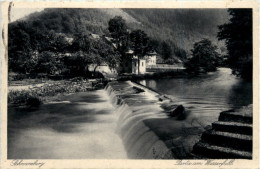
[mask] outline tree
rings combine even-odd
[[[65,56],[63,59],[64,64],[68,69],[69,70],[64,72],[67,74],[76,75],[82,76],[87,75],[89,71],[88,70],[88,64],[89,64],[88,60],[86,56],[88,56],[82,51],[74,51],[76,52],[72,52],[69,56]]]
[[[120,16],[115,16],[115,17],[109,20],[108,25],[109,25],[108,29],[111,35],[111,36],[114,40],[116,42],[117,48],[119,48],[125,44],[120,43],[125,40],[125,36],[127,35],[127,27],[124,19]]]
[[[163,41],[161,45],[162,46],[161,49],[162,47],[161,52],[162,58],[165,60],[169,59],[172,55],[172,51],[170,46],[167,42]]]
[[[25,67],[25,61],[31,60],[30,59],[30,55],[28,54],[32,51],[32,47],[30,41],[30,35],[28,32],[29,27],[27,23],[25,22],[15,22],[17,23],[10,24],[8,27],[8,66],[9,70],[11,70],[17,72],[21,72],[25,73],[26,72]]]
[[[55,57],[55,53],[48,51],[44,51],[39,54],[39,59],[38,64],[36,68],[36,70],[38,73],[55,74],[59,67],[59,60],[58,62],[56,55]]]
[[[218,39],[221,40],[225,40],[226,45],[228,52],[228,57],[227,62],[233,73],[234,74],[248,80],[252,80],[252,55],[253,51],[252,40],[252,9],[229,9],[228,11],[231,16],[228,23],[219,26]]]
[[[109,20],[108,25],[109,25],[108,29],[113,39],[113,41],[111,42],[115,43],[116,47],[116,50],[119,52],[120,56],[120,60],[119,65],[120,63],[119,70],[119,71],[124,69],[123,68],[124,64],[123,64],[126,58],[126,53],[129,48],[129,34],[127,30],[127,26],[124,19],[120,16],[115,16],[115,17]]]
[[[94,75],[96,71],[96,68],[102,64],[106,64],[108,65],[110,69],[112,69],[116,68],[120,60],[120,57],[118,53],[113,46],[103,39],[99,38],[101,39],[94,40],[91,45],[92,47],[90,50],[90,54],[88,57],[88,58],[93,65],[95,66],[94,69]]]
[[[61,53],[65,52],[69,44],[67,42],[64,34],[58,34],[53,31],[46,31],[45,29],[41,30],[37,26],[41,25],[41,23],[37,21],[30,23],[26,21],[20,21],[13,23],[9,24],[8,38],[8,50],[9,70],[21,73],[42,72],[49,72],[47,73],[53,72],[47,70],[45,65],[50,61],[51,63],[50,56],[57,57]]]
[[[131,46],[134,52],[134,55],[137,56],[138,60],[138,75],[140,72],[140,67],[139,62],[140,64],[140,58],[142,58],[148,53],[149,49],[150,49],[148,45],[149,43],[149,39],[147,35],[144,31],[140,30],[134,30],[130,35],[131,42]]]
[[[187,71],[192,71],[190,72],[198,73],[201,71],[208,72],[215,71],[217,66],[218,66],[218,61],[219,55],[216,50],[217,50],[217,47],[213,45],[212,45],[211,41],[207,39],[204,39],[200,41],[195,43],[193,49],[191,50],[192,54],[192,57],[185,62],[184,65],[186,67]]]
[[[96,41],[94,46],[95,48],[95,50],[99,57],[102,62],[107,64],[108,65],[110,69],[115,69],[120,61],[120,56],[118,52],[116,51],[112,45],[108,43],[101,39],[97,40],[99,41]],[[95,62],[93,63],[100,63],[99,61]]]
[[[85,71],[88,71],[88,66],[91,64],[95,65],[94,66],[93,74],[94,73],[95,74],[97,67],[104,63],[108,65],[111,68],[115,68],[117,65],[119,61],[119,57],[118,52],[116,52],[112,45],[108,43],[101,38],[99,39],[92,39],[86,34],[82,32],[75,35],[72,47],[74,53],[72,57],[74,58],[72,59],[66,58],[67,62],[65,63],[69,64],[73,63],[71,64],[77,65],[78,68],[82,71],[86,73]]]
[[[75,34],[74,35],[72,45],[72,50],[77,51],[82,50],[80,51],[84,51],[88,53],[90,52],[92,45],[91,41],[88,34],[84,32],[79,32]]]

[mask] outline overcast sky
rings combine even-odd
[[[38,12],[43,10],[45,8],[12,8],[11,11],[11,22],[15,21],[28,15],[34,12]]]

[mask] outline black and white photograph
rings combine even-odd
[[[7,160],[50,159],[88,159],[181,160],[240,159],[253,160],[253,79],[253,62],[257,56],[253,56],[253,8],[50,8],[40,7],[32,8],[10,8],[8,19],[8,48],[7,127]]]

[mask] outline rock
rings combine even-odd
[[[161,106],[161,109],[162,107],[165,111],[166,112],[170,114],[172,111],[178,107],[179,106],[175,104],[170,102],[170,104],[168,101],[167,103],[163,103]]]
[[[161,102],[163,101],[163,99],[161,95],[158,100]]]
[[[170,113],[170,116],[173,117],[178,117],[175,119],[180,120],[184,120],[186,117],[186,111],[183,105],[178,105],[180,106],[176,106],[178,107]]]
[[[42,104],[42,102],[40,98],[39,97],[31,96],[26,100],[26,105],[32,107],[36,107]]]

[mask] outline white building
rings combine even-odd
[[[156,57],[157,53],[155,51],[150,53],[148,53],[145,57],[147,67],[148,66],[152,65],[156,65]]]
[[[133,74],[142,74],[146,73],[146,60],[144,59],[139,59],[139,63],[137,58],[133,58],[132,61],[132,72]],[[139,73],[138,72],[138,64],[139,66]]]
[[[143,58],[139,58],[139,60],[138,61],[138,57],[133,54],[135,53],[131,50],[125,53],[129,55],[131,59],[127,61],[125,65],[126,69],[126,72],[130,73],[130,71],[134,74],[142,74],[146,73],[146,67],[152,65],[156,65],[156,52],[149,53]],[[127,62],[131,62],[133,63],[129,65]],[[139,70],[138,72],[138,68],[139,66]]]

